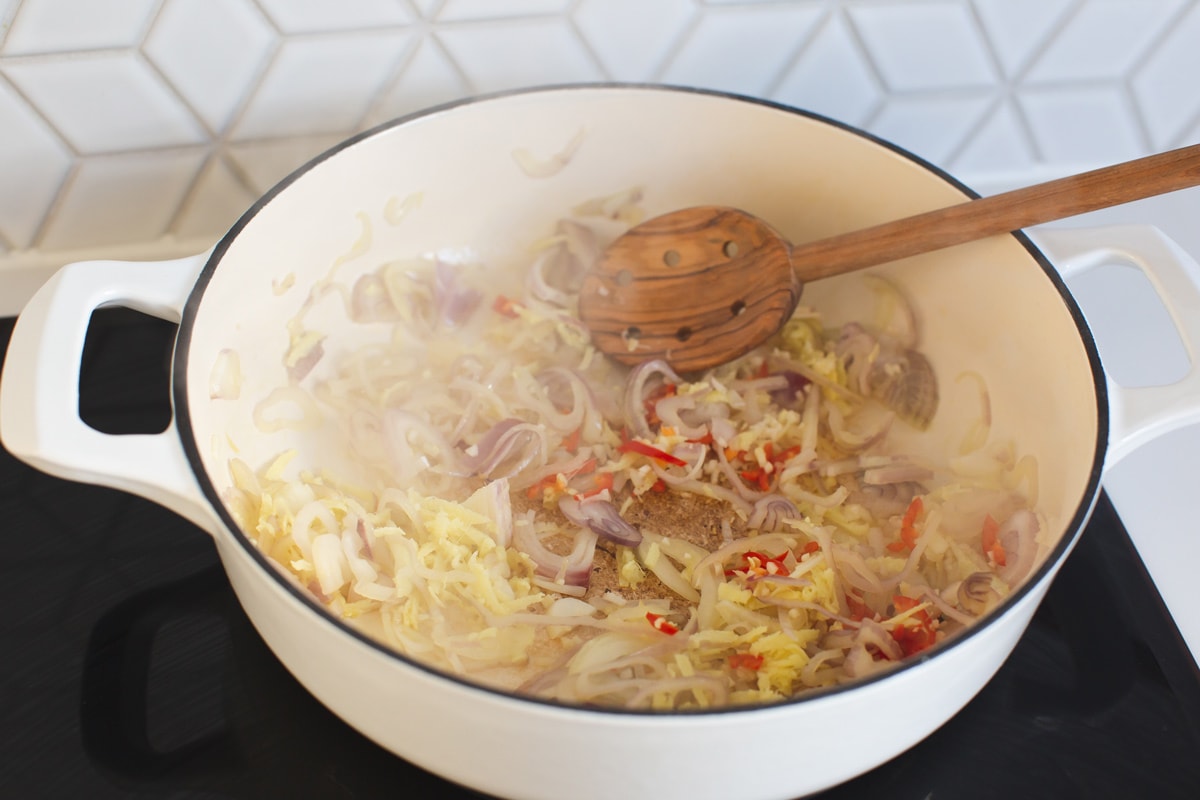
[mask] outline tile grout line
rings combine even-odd
[[[1068,7],[1048,29],[1040,41],[1032,48],[1024,63],[1015,70],[1009,85],[1007,98],[1019,126],[1020,126],[1037,164],[1046,166],[1050,163],[1038,139],[1035,129],[1021,100],[1021,89],[1025,80],[1043,52],[1068,28],[1072,20],[1077,17],[1083,7],[1085,0],[1075,0],[1074,4]]]
[[[700,4],[700,0],[693,0],[691,11],[686,21],[679,27],[674,39],[662,52],[656,65],[652,67],[648,76],[648,82],[665,83],[665,75],[673,61],[679,56],[687,42],[698,28],[704,15],[709,12]]]
[[[25,0],[17,0],[10,10],[6,18],[0,18],[0,58],[3,58],[4,47],[10,33],[12,25],[15,21],[21,10]]]
[[[863,114],[861,127],[869,131],[886,108],[889,97],[896,96],[896,93],[889,84],[875,57],[871,53],[854,18],[845,0],[838,0],[838,7],[851,41],[859,56],[868,69],[873,79],[881,90],[873,108]]]
[[[380,111],[387,98],[403,79],[405,74],[411,67],[421,49],[428,41],[427,25],[412,24],[412,41],[407,45],[406,52],[398,59],[391,73],[381,81],[356,125],[354,130],[359,132],[368,129],[380,121]]]
[[[768,80],[763,91],[763,97],[774,97],[783,83],[819,38],[822,31],[826,29],[830,23],[835,17],[839,9],[837,0],[827,0],[819,15],[810,28],[796,45],[773,77]]]
[[[987,107],[976,121],[969,127],[957,145],[949,151],[945,159],[946,165],[952,165],[958,160],[1005,105],[1011,92],[1011,87],[1000,56],[975,3],[971,0],[966,0],[964,6],[979,37],[983,43],[996,79],[993,89],[993,97]],[[1025,145],[1029,152],[1033,152],[1028,131],[1021,130]]]
[[[387,75],[377,85],[351,129],[351,133],[360,132],[371,127],[371,121],[377,108],[382,105],[390,90],[399,83],[407,69],[415,59],[421,45],[424,41],[423,32],[411,29],[416,26],[406,27],[410,35],[401,53],[395,56]]]
[[[1156,139],[1139,100],[1135,84],[1138,73],[1147,66],[1154,54],[1158,51],[1162,44],[1171,38],[1179,24],[1192,13],[1197,13],[1200,17],[1200,0],[1187,0],[1162,27],[1156,36],[1151,38],[1144,50],[1132,63],[1123,78],[1127,102],[1151,152],[1160,148],[1156,143]],[[1200,103],[1193,116],[1185,122],[1175,134],[1164,137],[1164,147],[1180,146],[1182,139],[1195,124],[1200,123]]]
[[[584,51],[596,69],[601,80],[612,80],[611,74],[606,63],[599,57],[590,41],[579,26],[574,16],[583,0],[572,0],[563,12],[563,17],[568,30]]]

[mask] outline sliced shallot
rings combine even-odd
[[[757,500],[746,524],[751,528],[766,532],[776,532],[786,528],[785,520],[793,519],[799,516],[799,509],[788,499],[779,494],[769,494]]]
[[[615,505],[609,501],[598,497],[591,497],[580,500],[565,495],[559,499],[558,505],[563,514],[573,523],[589,529],[600,536],[617,544],[629,547],[636,547],[643,539],[640,530],[623,519]]]

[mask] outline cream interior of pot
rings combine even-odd
[[[729,205],[759,215],[797,243],[965,200],[963,192],[939,174],[887,146],[822,120],[757,103],[701,93],[644,89],[583,87],[498,97],[422,115],[367,136],[308,167],[251,213],[211,266],[187,344],[186,407],[206,477],[218,497],[230,483],[229,460],[236,456],[257,469],[292,447],[301,453],[288,469],[322,468],[353,481],[356,467],[332,432],[334,428],[264,430],[255,408],[289,380],[284,361],[292,342],[288,326],[314,289],[331,278],[346,286],[386,261],[430,253],[510,269],[529,262],[531,242],[550,233],[556,221],[580,202],[641,186],[648,215],[700,204]],[[941,380],[941,406],[933,425],[910,445],[939,459],[952,454],[981,412],[977,383],[963,373],[979,373],[991,391],[992,438],[1013,440],[1017,455],[1032,454],[1038,461],[1038,507],[1048,523],[1044,538],[1052,545],[1077,512],[1098,466],[1096,377],[1074,316],[1036,258],[1013,236],[1001,236],[880,267],[912,300],[921,329],[921,346]],[[368,341],[387,339],[387,326],[348,323],[340,296],[331,292],[305,318],[305,327],[324,336],[324,356],[306,381],[322,378],[342,354]],[[874,295],[853,274],[807,285],[801,303],[821,308],[831,321],[855,319],[868,311]],[[531,170],[521,151],[545,170]]]

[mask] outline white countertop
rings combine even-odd
[[[1200,529],[1196,507],[1200,484],[1200,423],[1162,437],[1138,449],[1109,469],[1102,482],[1157,586],[1195,660],[1200,663]],[[1094,331],[1106,369],[1121,383],[1166,383],[1178,378],[1188,368],[1188,357],[1179,340],[1171,341],[1165,311],[1155,303],[1152,291],[1131,292],[1130,270],[1103,269],[1068,281]],[[1200,189],[1190,189],[1078,217],[1046,227],[1070,227],[1136,223],[1154,225],[1168,235],[1200,262]],[[1200,360],[1200,352],[1191,354],[1192,360]],[[1200,267],[1193,275],[1200,282]]]

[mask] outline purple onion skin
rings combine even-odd
[[[784,376],[787,380],[787,387],[770,392],[771,399],[774,403],[782,408],[799,408],[803,403],[803,399],[800,393],[806,389],[811,382],[808,378],[794,371],[785,370],[775,374]]]
[[[567,518],[576,524],[587,527],[601,537],[620,545],[634,547],[642,541],[641,531],[620,517],[618,509],[609,500],[589,499],[580,502],[571,497],[562,497],[559,502],[559,508]]]

